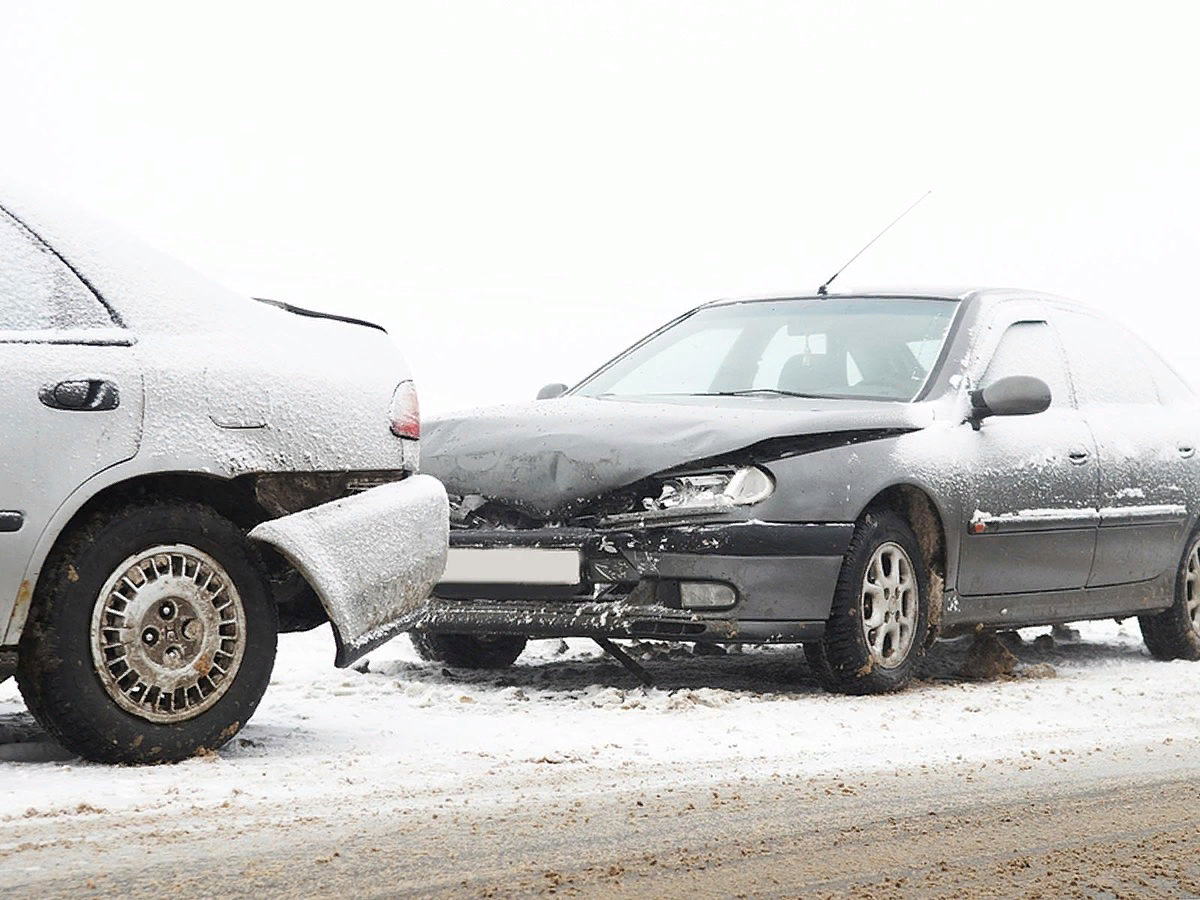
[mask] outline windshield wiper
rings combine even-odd
[[[812,399],[835,399],[827,395],[796,392],[775,388],[753,388],[731,391],[719,391],[696,394],[692,396],[781,396]]]

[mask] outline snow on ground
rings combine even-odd
[[[327,627],[307,634],[282,636],[274,678],[258,712],[234,741],[216,755],[169,766],[133,768],[101,766],[80,761],[0,762],[0,846],[18,838],[21,818],[106,812],[174,813],[226,805],[274,810],[282,818],[341,807],[394,809],[571,796],[635,781],[649,789],[742,778],[849,776],[856,772],[933,766],[953,760],[1016,765],[1050,756],[1066,761],[1200,735],[1200,664],[1155,662],[1144,651],[1135,621],[1082,623],[1080,640],[1047,645],[1046,628],[1024,630],[1016,677],[973,683],[957,675],[970,639],[942,642],[928,656],[920,682],[901,694],[871,698],[823,694],[809,675],[798,647],[750,648],[720,656],[694,656],[687,645],[638,645],[657,686],[647,689],[587,640],[534,642],[515,667],[500,672],[458,672],[420,661],[404,637],[370,654],[367,672],[332,668],[333,642]],[[26,715],[13,679],[0,685],[0,722],[20,725]]]

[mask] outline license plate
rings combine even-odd
[[[547,585],[575,585],[580,583],[581,555],[579,549],[543,548],[450,548],[441,583],[469,583]]]

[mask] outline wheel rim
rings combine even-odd
[[[213,557],[189,545],[157,546],[134,555],[122,562],[103,587],[94,606],[91,635],[93,665],[105,692],[125,711],[152,722],[171,723],[191,719],[212,707],[231,686],[242,661],[247,636],[244,605],[231,576]]]
[[[863,580],[861,609],[864,635],[870,651],[872,663],[883,668],[896,668],[907,659],[914,639],[919,609],[919,592],[913,564],[905,550],[897,543],[887,542],[877,547],[866,569]]]
[[[1192,629],[1200,634],[1200,596],[1197,591],[1198,583],[1200,583],[1200,540],[1192,546],[1188,557],[1185,574],[1185,597],[1186,609]]]

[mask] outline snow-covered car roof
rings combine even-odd
[[[258,318],[264,311],[261,305],[231,290],[83,208],[39,189],[0,184],[0,206],[48,245],[113,311],[119,323],[138,330],[193,332],[221,327],[232,319]]]

